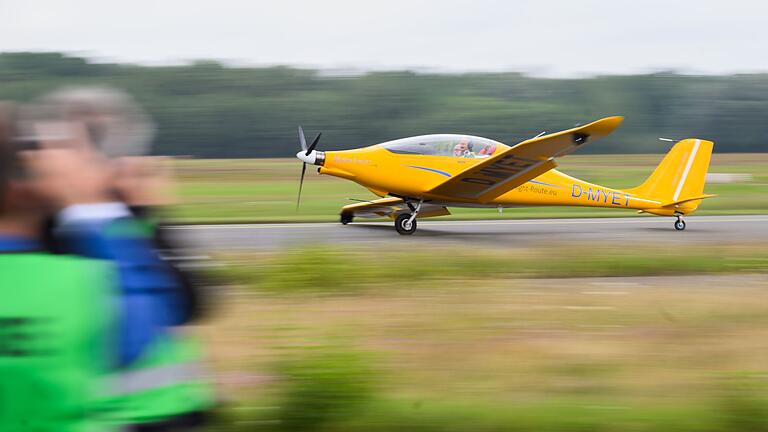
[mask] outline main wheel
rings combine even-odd
[[[344,225],[348,225],[347,224],[352,222],[353,220],[353,216],[348,214],[341,214],[340,219],[340,223]]]
[[[398,233],[402,235],[410,235],[416,231],[417,225],[415,218],[410,224],[408,222],[412,215],[406,213],[398,215],[395,221],[395,227]]]
[[[681,231],[685,229],[686,228],[686,224],[684,220],[680,219],[679,219],[675,221],[674,226],[676,230]]]

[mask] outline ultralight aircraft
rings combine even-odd
[[[577,179],[556,170],[555,159],[569,154],[585,144],[607,135],[619,126],[624,117],[614,116],[560,132],[540,135],[511,146],[490,139],[467,135],[443,134],[417,136],[390,141],[362,148],[342,151],[316,151],[321,133],[308,146],[301,126],[299,132],[301,151],[295,156],[303,162],[299,189],[298,206],[307,163],[319,166],[318,173],[355,181],[381,198],[344,206],[340,213],[340,223],[347,225],[356,217],[390,217],[398,233],[408,236],[416,231],[417,219],[450,214],[447,207],[486,207],[497,208],[531,206],[577,206],[634,209],[641,213],[675,217],[674,229],[683,231],[686,226],[683,216],[695,211],[703,199],[715,196],[702,193],[714,142],[694,138],[678,140],[649,177],[640,186],[622,190],[605,187]]]

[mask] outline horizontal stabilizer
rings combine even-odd
[[[705,195],[701,195],[684,199],[682,200],[670,202],[663,204],[662,207],[667,207],[681,204],[693,201],[706,199],[709,198],[715,197],[718,195],[714,194],[703,194]]]

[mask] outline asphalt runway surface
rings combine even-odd
[[[673,226],[674,218],[641,216],[624,218],[541,219],[465,221],[454,220],[440,221],[420,220],[416,233],[410,236],[400,236],[395,230],[392,222],[367,222],[363,219],[345,226],[337,223],[243,224],[221,225],[190,225],[173,227],[190,241],[208,250],[241,250],[245,249],[270,250],[305,244],[323,244],[383,245],[406,248],[410,245],[481,246],[494,247],[593,242],[617,245],[652,244],[665,248],[694,244],[721,243],[747,243],[768,241],[768,215],[748,216],[695,216],[685,218],[688,227],[683,231],[676,231]]]

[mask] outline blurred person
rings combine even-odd
[[[89,228],[59,226],[51,219],[47,224],[47,247],[58,253],[72,253],[88,257],[112,260],[131,257],[138,261],[161,261],[167,273],[162,278],[152,280],[152,275],[133,287],[137,281],[121,273],[122,284],[121,303],[129,316],[134,316],[133,311],[145,313],[141,319],[125,319],[121,331],[121,338],[125,343],[121,365],[126,368],[112,382],[116,395],[110,399],[111,411],[120,423],[131,424],[134,431],[186,430],[204,424],[214,401],[201,364],[201,350],[193,339],[178,332],[176,327],[189,323],[202,315],[201,292],[204,286],[197,257],[186,254],[177,238],[172,238],[159,219],[159,210],[174,201],[169,162],[140,156],[146,149],[153,127],[138,105],[127,94],[108,88],[77,87],[60,90],[45,97],[33,108],[31,118],[51,118],[67,123],[82,124],[87,137],[74,147],[84,147],[98,155],[112,171],[113,179],[109,193],[113,201],[121,203],[120,211],[134,222],[130,225],[113,223],[106,226],[90,225],[104,232],[88,234]],[[165,293],[157,291],[152,299],[143,289],[143,285],[172,287]],[[153,305],[158,308],[155,316],[148,307]],[[50,130],[37,130],[45,136]],[[87,241],[90,236],[99,241]]]
[[[92,205],[107,201],[105,189],[109,175],[87,156],[74,152],[35,152],[34,157],[17,151],[21,143],[15,140],[14,107],[3,103],[0,107],[0,431],[77,431],[110,430],[97,414],[103,391],[103,378],[113,365],[111,344],[114,339],[113,326],[116,314],[112,305],[114,278],[108,266],[95,260],[50,254],[44,251],[40,238],[40,225],[51,212]]]
[[[5,153],[2,159],[5,182],[3,208],[8,208],[4,232],[8,237],[4,250],[10,252],[39,251],[35,256],[42,255],[53,260],[73,261],[73,257],[53,256],[44,252],[39,225],[57,211],[54,238],[69,255],[81,255],[88,264],[69,274],[98,277],[99,272],[93,263],[113,263],[118,277],[87,288],[97,293],[86,298],[105,299],[92,307],[68,305],[86,322],[104,315],[116,319],[112,337],[105,336],[106,345],[93,338],[92,345],[74,344],[89,349],[88,360],[103,366],[81,365],[74,373],[54,359],[45,368],[53,374],[78,375],[80,380],[73,388],[97,387],[104,367],[113,369],[95,408],[92,391],[81,390],[72,398],[55,386],[9,385],[5,393],[31,387],[41,393],[16,406],[16,412],[4,413],[5,408],[0,404],[0,419],[7,418],[10,423],[0,430],[28,430],[24,425],[32,424],[36,430],[94,430],[92,423],[110,423],[141,431],[184,430],[204,422],[205,413],[213,404],[212,392],[200,369],[200,354],[195,343],[170,329],[188,321],[191,314],[182,287],[171,266],[159,257],[146,224],[132,217],[126,205],[115,200],[116,188],[132,196],[140,195],[128,185],[145,187],[147,183],[136,180],[118,182],[113,168],[102,155],[94,152],[85,125],[75,122],[56,122],[37,124],[38,135],[57,137],[44,144],[43,149],[19,153],[31,167],[21,170],[14,151],[8,150],[14,134],[11,121],[4,121]],[[20,273],[7,271],[12,267],[2,266],[0,276],[14,281],[36,272],[38,290],[30,293],[42,294],[41,290],[56,292],[56,284],[67,279],[58,274],[23,267]],[[40,403],[49,399],[74,400],[73,412],[58,412],[31,420]],[[48,308],[66,316],[66,303],[47,293],[38,296]],[[29,321],[24,314],[6,311],[10,323]],[[55,352],[73,351],[74,347],[57,346]],[[66,298],[83,299],[83,295],[73,295]],[[44,309],[31,316],[45,316]],[[106,285],[119,286],[115,293]],[[58,129],[58,134],[49,135],[52,129]],[[18,331],[5,339],[18,337]],[[103,415],[91,416],[98,409]],[[78,342],[74,336],[68,342]]]
[[[128,205],[132,215],[143,222],[152,233],[155,248],[166,260],[182,287],[189,321],[199,319],[204,313],[205,304],[210,304],[212,283],[202,269],[209,265],[207,258],[195,252],[187,253],[191,248],[164,224],[162,217],[163,208],[176,202],[173,189],[171,161],[143,156],[155,132],[155,128],[150,118],[130,95],[117,89],[101,86],[72,86],[59,89],[41,97],[26,113],[27,120],[53,119],[83,124],[88,135],[87,141],[94,150],[105,156],[105,161],[114,166],[116,180],[112,198]],[[46,225],[46,247],[55,252],[63,252],[67,249],[53,234],[54,222],[51,218]]]

